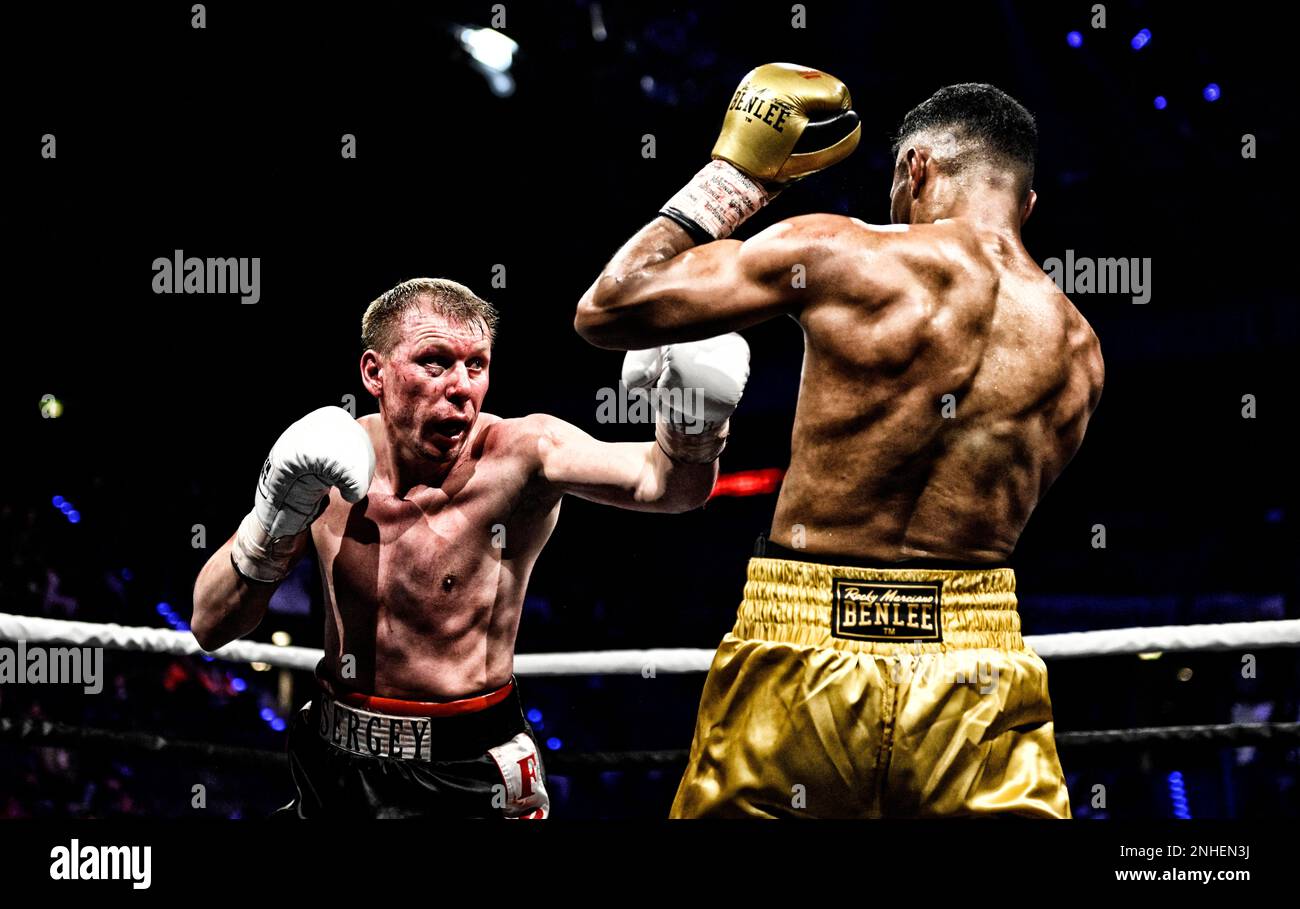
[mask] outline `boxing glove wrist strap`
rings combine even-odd
[[[728,162],[717,158],[703,168],[665,204],[660,213],[684,227],[697,242],[723,239],[729,236],[746,220],[762,208],[770,199],[770,195],[761,184]]]
[[[695,464],[707,464],[716,460],[724,450],[729,430],[729,419],[713,427],[707,428],[702,432],[690,434],[659,417],[656,420],[656,440],[660,448],[669,459],[676,462]]]
[[[264,528],[254,512],[250,512],[242,521],[233,541],[231,552],[232,563],[238,573],[247,580],[260,583],[276,583],[288,575],[293,560],[300,550],[298,545],[301,534],[273,539]]]

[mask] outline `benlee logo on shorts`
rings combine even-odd
[[[866,641],[918,642],[942,641],[941,624],[941,582],[880,583],[833,577],[832,635],[836,637]]]

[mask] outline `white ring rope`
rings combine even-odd
[[[1295,646],[1300,644],[1300,619],[1235,623],[1128,628],[1024,637],[1027,644],[1044,658],[1057,659],[1119,655],[1167,651],[1214,651]],[[0,613],[0,641],[53,642],[118,650],[191,655],[204,653],[190,633],[162,629],[70,621]],[[522,676],[551,676],[606,674],[678,673],[707,672],[714,653],[712,649],[673,648],[669,649],[590,651],[515,655],[515,670]],[[235,640],[212,654],[228,662],[262,662],[276,667],[312,671],[324,653],[318,649]]]

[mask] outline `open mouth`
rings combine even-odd
[[[459,439],[464,433],[468,427],[468,421],[457,419],[439,421],[432,424],[432,429],[435,436],[452,441]]]

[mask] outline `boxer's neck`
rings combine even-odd
[[[378,473],[388,484],[396,497],[405,498],[410,491],[419,487],[440,488],[454,469],[464,458],[470,447],[471,431],[461,444],[454,457],[436,461],[418,452],[409,452],[385,438],[382,450],[377,450]]]
[[[965,189],[945,192],[943,197],[929,199],[918,214],[917,220],[931,223],[945,219],[963,219],[985,228],[1020,237],[1021,221],[1021,209],[1014,196],[999,187],[971,187]]]
[[[464,445],[454,459],[436,462],[428,459],[410,460],[390,456],[389,475],[395,494],[400,497],[404,497],[413,489],[420,487],[437,488],[441,487],[455,467],[461,462],[464,452]]]

